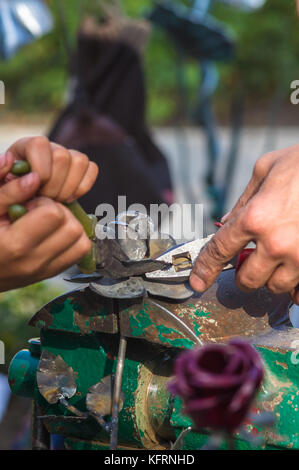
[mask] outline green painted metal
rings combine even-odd
[[[147,298],[143,300],[117,303],[99,296],[94,297],[89,290],[85,288],[56,299],[46,306],[33,317],[30,324],[41,327],[40,346],[37,340],[31,342],[29,350],[23,350],[17,354],[10,365],[9,380],[13,393],[33,398],[42,409],[44,423],[50,432],[64,435],[68,448],[83,449],[108,449],[109,436],[92,416],[87,416],[86,398],[89,388],[111,374],[115,373],[120,330],[129,338],[122,382],[124,403],[119,416],[119,449],[141,448],[168,449],[184,428],[193,424],[184,414],[181,400],[170,395],[167,390],[167,383],[171,375],[174,358],[184,349],[194,347],[206,333],[215,315],[219,315],[218,306],[213,310],[200,307],[197,299],[175,306],[176,315],[170,310],[166,316],[167,303]],[[256,410],[271,410],[277,418],[275,426],[267,431],[265,448],[270,449],[288,448],[299,449],[299,393],[298,389],[299,372],[290,343],[293,338],[293,331],[286,327],[275,347],[272,339],[257,338],[253,341],[264,359],[266,375],[262,390],[255,405]],[[79,410],[86,413],[86,417],[76,417],[60,403],[51,406],[39,392],[36,379],[39,356],[44,350],[61,357],[73,370],[77,388],[76,393],[68,402]],[[192,431],[185,439],[185,450],[199,449],[208,440],[208,434]],[[234,447],[242,449],[253,448],[237,434]],[[254,433],[261,431],[248,424],[248,431]],[[188,321],[183,322],[188,312]]]
[[[9,374],[8,378],[11,389],[14,394],[25,397],[33,397],[36,384],[36,370],[38,366],[39,358],[35,357],[29,350],[25,349],[16,354],[11,362],[9,370]]]

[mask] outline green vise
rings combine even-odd
[[[50,434],[64,435],[66,448],[75,449],[160,449],[170,449],[181,433],[193,424],[183,413],[181,400],[168,394],[167,383],[172,374],[174,358],[183,350],[209,342],[225,342],[233,337],[245,337],[254,344],[264,359],[266,373],[264,383],[254,406],[257,412],[272,411],[276,419],[274,426],[264,432],[264,444],[250,443],[240,434],[235,435],[235,447],[241,449],[263,448],[270,449],[286,448],[299,449],[299,369],[296,348],[299,349],[299,334],[297,329],[290,327],[288,320],[289,297],[270,294],[265,288],[253,293],[241,293],[234,285],[234,271],[222,272],[215,284],[205,294],[195,294],[186,301],[175,302],[150,295],[145,297],[125,301],[105,298],[95,293],[87,286],[64,295],[52,301],[35,314],[29,323],[41,329],[40,339],[29,341],[29,348],[18,352],[10,364],[9,381],[14,394],[33,398],[33,448],[48,448]],[[192,429],[185,437],[182,445],[187,451],[203,447],[209,434]],[[246,425],[247,432],[254,434],[262,431],[249,421]],[[114,445],[110,442],[114,432]]]

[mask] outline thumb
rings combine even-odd
[[[202,292],[206,290],[211,286],[228,262],[244,248],[252,238],[249,233],[242,230],[243,211],[241,210],[235,217],[224,224],[213,237],[200,253],[194,265],[190,278],[190,285],[195,291]]]
[[[15,179],[7,183],[0,187],[0,216],[5,215],[10,205],[24,203],[33,197],[39,188],[41,183],[38,173],[29,173],[29,174],[20,178]]]

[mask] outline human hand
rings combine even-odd
[[[26,202],[33,197],[40,185],[40,179],[37,173],[31,173],[18,179],[14,179],[0,187],[0,291],[18,288],[56,275],[75,263],[89,253],[91,245],[81,225],[65,206],[46,197],[35,198],[26,204]],[[25,204],[29,212],[11,225],[7,215],[8,207],[16,203]],[[3,173],[0,169],[0,179]]]
[[[192,288],[197,291],[202,292],[209,288],[216,279],[225,265],[251,241],[256,242],[256,249],[244,262],[236,274],[235,279],[237,286],[243,290],[254,290],[266,285],[270,291],[277,294],[289,292],[293,301],[299,305],[299,164],[299,145],[266,154],[257,161],[250,181],[244,192],[231,212],[221,220],[224,224],[201,252],[195,264],[190,277],[190,283]]]
[[[40,179],[40,187],[37,194],[62,202],[71,202],[79,198],[89,191],[93,185],[98,175],[98,167],[94,162],[90,162],[87,156],[75,150],[69,150],[57,144],[51,142],[45,137],[34,137],[20,139],[10,147],[0,160],[0,165],[4,163],[4,167],[0,171],[0,179],[8,173],[12,166],[14,161],[22,159],[29,162],[33,173],[36,173]],[[10,174],[7,179],[12,179]]]

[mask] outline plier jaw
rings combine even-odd
[[[153,281],[185,281],[189,278],[196,260],[201,251],[211,239],[215,235],[213,234],[206,238],[193,240],[174,248],[157,258],[157,261],[162,261],[168,263],[169,267],[161,270],[146,273],[146,278],[147,278]],[[231,269],[235,269],[238,270],[250,254],[255,250],[251,248],[246,248],[239,253],[236,257],[223,267],[223,271]]]

